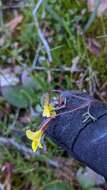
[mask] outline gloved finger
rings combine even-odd
[[[46,134],[65,150],[75,158],[81,161],[81,160],[88,165],[93,169],[97,170],[101,175],[102,173],[102,172],[100,168],[96,169],[92,164],[92,160],[88,159],[87,153],[84,150],[83,154],[87,155],[87,160],[84,156],[80,154],[81,150],[81,148],[87,147],[89,146],[89,142],[91,143],[90,139],[91,133],[93,137],[93,128],[89,127],[90,131],[90,133],[88,132],[83,141],[83,137],[80,138],[80,134],[82,134],[86,130],[88,126],[95,125],[94,138],[99,138],[105,134],[105,126],[99,127],[100,124],[101,126],[101,122],[97,122],[106,115],[107,115],[107,105],[95,100],[93,100],[90,105],[90,98],[82,103],[81,104],[79,100],[77,104],[76,99],[72,99],[71,93],[67,98],[68,99],[69,97],[69,104],[71,104],[71,100],[74,106],[76,100],[76,106],[79,105],[76,109],[72,109],[66,108],[66,110],[62,110],[58,116],[51,121],[48,128],[46,132]],[[75,150],[75,146],[77,142],[77,139],[80,142],[83,147],[79,146],[80,145],[76,146],[76,148],[78,147],[79,148],[80,152],[78,152],[78,149]],[[88,149],[86,149],[90,152],[90,156],[89,158],[93,157],[93,151]],[[95,153],[95,155],[94,160],[95,158],[97,159],[98,154]],[[84,123],[84,116],[87,117],[85,121]],[[96,152],[97,150],[99,151],[96,146]],[[90,144],[90,147],[94,145]],[[88,141],[86,140],[89,138],[89,141]],[[95,120],[92,119],[95,118]],[[101,128],[102,130],[99,129]]]
[[[85,102],[91,100],[89,99],[94,99],[90,96],[89,96],[87,92],[83,92],[73,91],[62,91],[60,95],[60,96],[63,102],[64,101],[65,101],[67,106],[69,107],[71,104],[73,107],[77,107],[78,105],[78,107],[84,103]]]
[[[53,137],[55,141],[58,137],[59,141],[58,142],[62,140],[63,142],[63,138],[64,138],[62,134],[63,130],[65,133],[65,129],[67,129],[67,134],[69,130],[68,129],[72,130],[72,142],[75,137],[75,136],[81,128],[82,127],[84,118],[83,119],[83,114],[87,112],[89,104],[90,104],[91,97],[87,95],[88,94],[83,92],[67,91],[63,91],[60,96],[63,102],[64,101],[66,102],[65,107],[62,108],[57,112],[58,116],[49,123],[49,126],[46,132],[46,134],[52,138]],[[74,126],[77,125],[76,127]],[[58,114],[59,113],[61,114]]]
[[[95,122],[88,124],[84,131],[82,130],[77,139],[73,148],[73,151],[77,158],[79,158],[79,160],[86,164],[98,173],[106,178],[107,178],[107,168],[106,170],[107,164],[107,114],[102,116]]]

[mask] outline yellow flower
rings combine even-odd
[[[43,134],[43,131],[41,130],[35,131],[37,132],[32,132],[31,130],[27,130],[26,133],[27,138],[31,140],[32,140],[32,149],[34,152],[38,149],[36,148],[42,148],[42,145],[40,141],[41,141],[41,138]]]
[[[49,117],[56,116],[56,111],[55,113],[54,106],[53,105],[48,103],[49,102],[45,102],[44,104],[43,111],[43,116],[45,117]]]

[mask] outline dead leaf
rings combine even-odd
[[[6,24],[6,27],[9,28],[10,31],[13,32],[14,32],[15,28],[16,30],[17,25],[21,23],[23,19],[23,16],[21,15],[17,15],[16,17]]]
[[[74,176],[75,172],[75,163],[73,159],[67,159],[60,157],[56,157],[54,158],[55,160],[53,161],[57,162],[58,167],[54,168],[55,175],[56,175],[58,179],[63,180],[70,181],[68,182],[73,183],[75,178],[75,174]]]
[[[83,70],[81,69],[80,69],[78,65],[80,60],[80,58],[81,57],[77,56],[72,59],[71,73],[75,73],[80,72]]]
[[[53,26],[50,26],[48,22],[47,23],[46,21],[42,23],[41,28],[43,28],[43,32],[46,38],[52,37],[55,33],[55,32],[52,27]]]
[[[29,115],[23,115],[25,116],[21,116],[19,119],[19,121],[23,124],[27,124],[31,122],[31,119]]]
[[[106,10],[107,12],[107,0],[101,0],[101,2],[98,8],[97,12],[97,16],[101,16]],[[95,0],[87,0],[88,6],[89,11],[92,12],[95,10],[96,3]]]
[[[96,95],[99,99],[106,103],[107,103],[107,81],[105,81],[103,85],[102,83],[102,87],[101,85],[100,88],[97,90]]]
[[[23,19],[23,16],[21,15],[17,15],[16,17],[9,22],[5,24],[7,25],[4,25],[8,28],[11,33],[13,33],[15,30],[17,26],[17,25],[21,23]],[[0,39],[0,46],[1,48],[4,44],[6,40],[6,36],[4,34]],[[2,32],[2,30],[4,29],[0,28]]]
[[[89,51],[93,54],[98,56],[100,52],[101,46],[99,43],[99,41],[98,43],[95,39],[89,38],[87,38],[86,41],[86,46]]]
[[[5,189],[6,190],[12,190],[12,185],[11,187],[12,179],[12,174],[14,166],[10,163],[5,163],[2,167],[2,172],[3,172],[5,177],[3,185],[4,185]]]

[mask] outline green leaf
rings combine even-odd
[[[88,21],[85,26],[84,31],[84,33],[87,31],[95,19],[97,12],[99,6],[101,2],[100,0],[96,0],[96,4],[95,8]]]
[[[12,87],[13,86],[9,87],[11,86],[7,87],[3,87],[2,90],[2,94],[5,100],[12,105],[18,108],[24,108],[28,107],[30,101],[29,101],[28,97],[27,97],[21,92],[25,89],[24,88],[20,86],[16,86]]]
[[[56,181],[46,186],[45,190],[74,190],[72,186],[69,184],[69,183]]]
[[[85,174],[86,173],[82,171],[84,171],[83,168],[79,168],[77,175],[77,179],[80,185],[83,189],[88,189],[94,187],[95,184],[90,177]]]

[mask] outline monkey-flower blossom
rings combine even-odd
[[[36,152],[38,148],[42,148],[42,145],[40,141],[41,141],[41,138],[43,134],[43,132],[41,129],[35,132],[30,131],[32,130],[27,130],[26,133],[27,138],[31,140],[32,140],[32,149],[35,153]]]
[[[44,103],[43,112],[43,116],[46,117],[52,117],[56,116],[56,111],[55,113],[54,107],[51,103],[50,105],[47,101]]]

